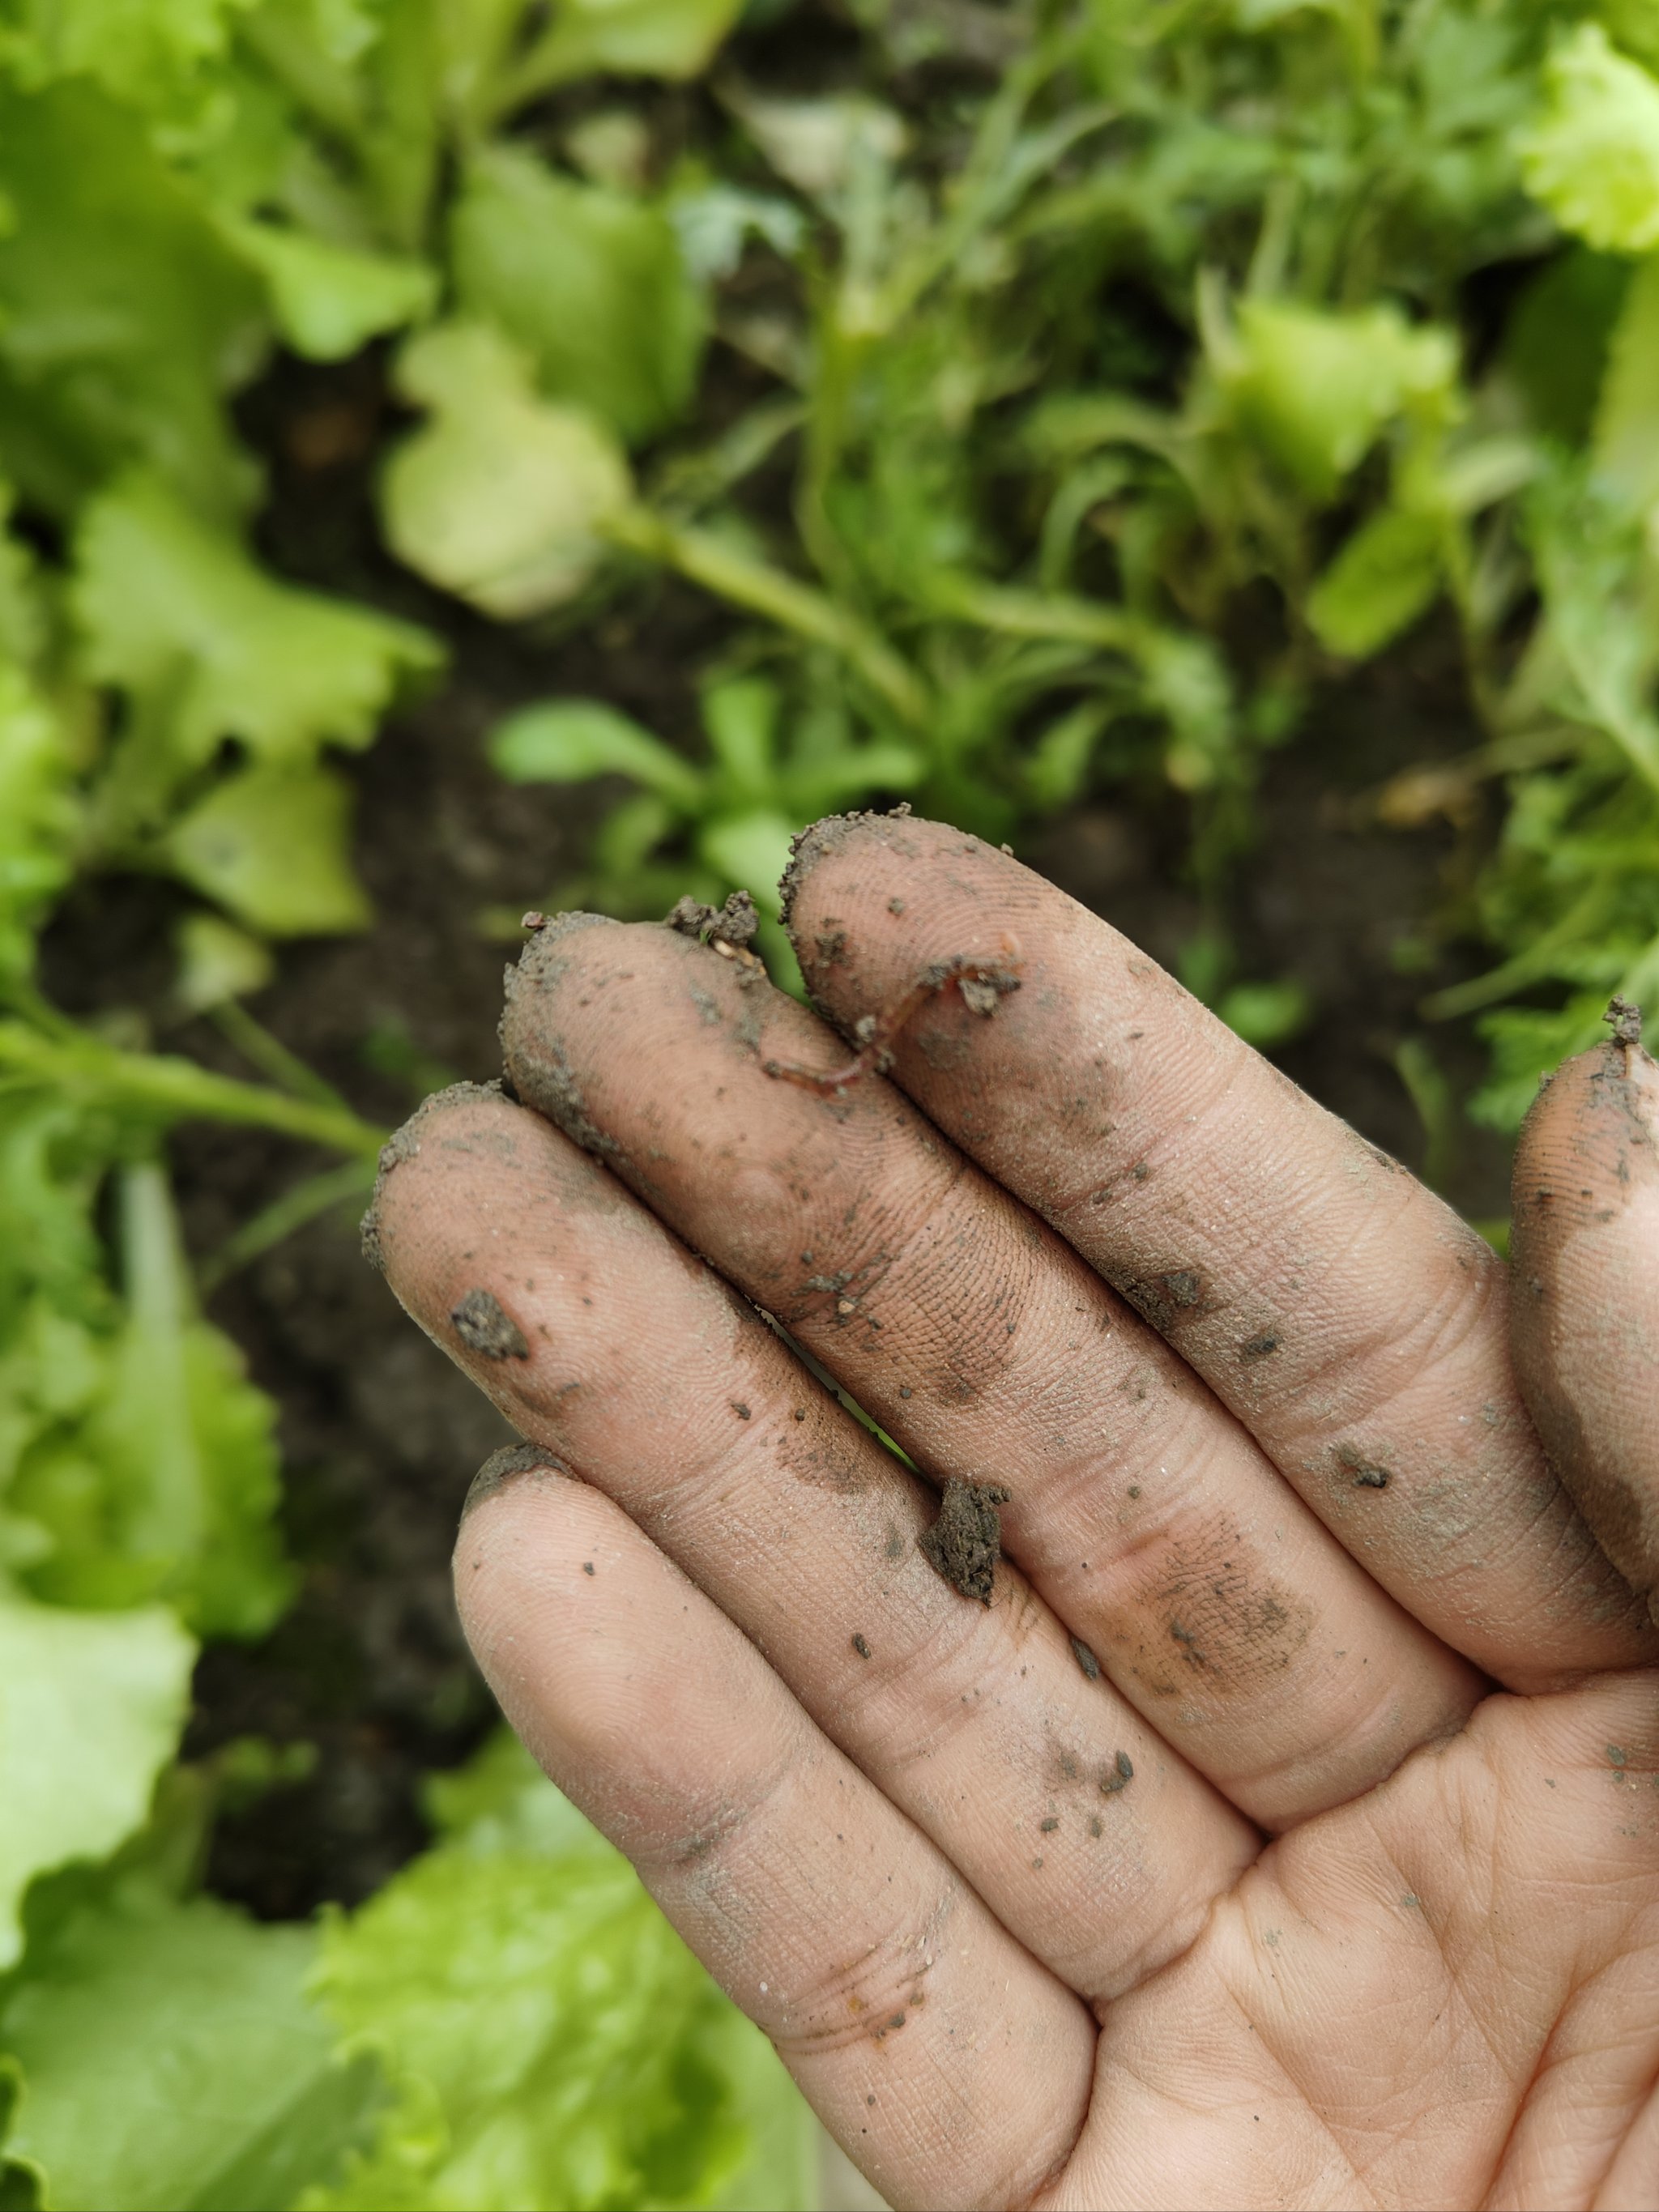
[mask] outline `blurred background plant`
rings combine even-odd
[[[1263,1049],[1287,1048],[1332,1010],[1298,972],[1260,970],[1237,917],[1273,836],[1276,762],[1341,783],[1340,701],[1406,697],[1358,804],[1370,828],[1438,841],[1432,885],[1389,949],[1418,1010],[1388,1054],[1441,1180],[1469,1115],[1511,1132],[1543,1068],[1590,1041],[1608,993],[1659,994],[1659,21],[1644,0],[10,0],[0,11],[0,2206],[787,2205],[817,2201],[814,2141],[778,2063],[689,1960],[622,1863],[488,1724],[465,1680],[422,1737],[441,1764],[369,1881],[308,1877],[323,1917],[258,1904],[226,1871],[237,1820],[307,1788],[325,1723],[300,1699],[274,1735],[232,1729],[233,1646],[262,1666],[337,1569],[279,1451],[277,1409],[204,1304],[312,1224],[361,1204],[387,1117],[449,1071],[402,1008],[347,994],[353,1054],[330,1074],[246,1003],[306,991],[310,950],[375,927],[366,868],[416,917],[443,823],[409,801],[417,717],[448,711],[466,775],[510,784],[564,869],[471,900],[473,945],[512,938],[520,891],[635,916],[749,888],[778,981],[797,986],[773,890],[790,834],[820,811],[900,799],[1017,845],[1073,817],[1174,838],[1187,921],[1171,953],[1185,981]],[[276,1162],[234,1219],[198,1201],[204,1160]],[[503,710],[470,727],[455,671],[494,655],[514,672]],[[1474,1018],[1489,1058],[1465,1102],[1436,1042]],[[1432,745],[1409,703],[1421,653],[1443,671]]]

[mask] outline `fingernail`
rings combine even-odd
[[[501,1492],[525,1474],[534,1473],[564,1475],[569,1472],[554,1455],[532,1443],[523,1443],[500,1448],[483,1462],[471,1481],[459,1516],[463,1523],[481,1504]]]

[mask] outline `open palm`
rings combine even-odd
[[[1635,1043],[1614,1042],[1563,1072],[1531,1124],[1517,1173],[1517,1390],[1503,1264],[1436,1199],[1247,1049],[1135,948],[1007,857],[945,827],[891,816],[820,824],[796,861],[791,924],[805,973],[838,1034],[770,988],[726,926],[549,925],[513,974],[504,1033],[511,1089],[443,1093],[395,1141],[374,1231],[398,1296],[530,1440],[477,1483],[455,1560],[466,1632],[508,1716],[551,1774],[629,1857],[684,1938],[775,2042],[830,2129],[895,2204],[1650,2206],[1659,2198],[1659,1642],[1648,1613],[1659,1466],[1659,1073]],[[952,1586],[920,1544],[949,1477],[1008,1490],[988,1602]],[[777,1067],[848,1068],[848,1040],[892,1065],[822,1086],[778,1079]],[[914,1474],[837,1401],[831,1377],[903,1449]],[[1545,1462],[1539,1427],[1602,1541]]]

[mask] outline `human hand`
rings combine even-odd
[[[455,1557],[463,1624],[507,1715],[557,1783],[631,1858],[672,1923],[779,2049],[827,2125],[890,2202],[915,2205],[1649,2205],[1659,2201],[1659,1644],[1644,1596],[1659,1573],[1659,1068],[1618,1040],[1568,1065],[1541,1097],[1516,1161],[1515,1375],[1504,1267],[1445,1206],[1257,1057],[1128,943],[1007,857],[943,826],[890,816],[820,824],[795,865],[791,926],[810,986],[848,1037],[943,962],[1021,987],[931,989],[889,1040],[894,1066],[822,1095],[763,1065],[845,1066],[849,1046],[726,949],[654,927],[556,923],[535,936],[513,979],[503,1039],[519,1103],[471,1086],[439,1096],[394,1143],[373,1231],[398,1297],[531,1441],[476,1483]],[[988,1604],[952,1588],[919,1547],[951,1475],[1009,1488]],[[866,1409],[930,1480],[912,1475],[822,1386],[755,1305]],[[1522,1393],[1619,1569],[1544,1460]]]

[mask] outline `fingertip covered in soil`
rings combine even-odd
[[[1520,1388],[1552,1463],[1615,1565],[1659,1619],[1659,1455],[1653,1407],[1659,1402],[1659,1291],[1652,1265],[1659,1243],[1659,1065],[1642,1045],[1642,1012],[1629,1000],[1615,996],[1606,1012],[1609,1038],[1565,1063],[1540,1089],[1517,1142],[1513,1184],[1511,1339]]]

